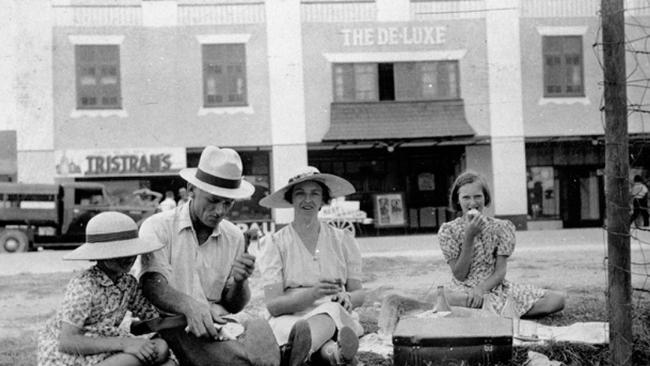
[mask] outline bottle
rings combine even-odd
[[[452,311],[450,306],[446,298],[444,287],[445,286],[438,286],[436,292],[434,296],[434,302],[433,311],[436,312],[450,312]]]
[[[515,300],[510,293],[507,298],[503,308],[501,312],[502,317],[511,319],[512,321],[513,336],[519,336],[519,316],[515,306]]]

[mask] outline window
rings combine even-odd
[[[77,109],[121,109],[120,77],[119,46],[115,45],[75,45],[76,70],[77,100]]]
[[[569,97],[584,96],[583,69],[582,36],[543,36],[543,43],[544,85],[544,97]]]
[[[333,65],[333,72],[334,98],[336,102],[365,101],[407,101],[456,99],[460,97],[458,70],[458,61],[428,61],[422,62],[368,63],[342,63]]]
[[[204,44],[202,48],[204,92],[204,107],[241,106],[247,105],[246,89],[245,56],[245,44]]]

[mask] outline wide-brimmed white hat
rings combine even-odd
[[[220,148],[213,146],[207,146],[202,153],[197,168],[186,168],[180,171],[180,176],[188,182],[200,189],[211,194],[222,197],[234,199],[246,199],[251,197],[255,189],[253,185],[243,180],[242,172],[243,168],[241,159],[237,152],[228,148]]]
[[[89,220],[86,227],[86,243],[77,248],[63,257],[66,260],[100,260],[134,256],[155,251],[162,248],[165,244],[146,241],[139,238],[137,225],[133,219],[123,213],[112,211],[109,211],[98,214]]]
[[[344,179],[335,175],[322,173],[316,168],[311,166],[307,166],[300,169],[293,177],[289,179],[288,184],[260,200],[259,205],[270,208],[292,208],[292,204],[285,199],[285,193],[292,187],[304,181],[317,181],[322,183],[329,189],[331,198],[335,198],[351,194],[355,192],[355,188],[351,183]]]

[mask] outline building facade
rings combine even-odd
[[[600,50],[599,2],[589,0],[563,1],[515,0],[290,0],[274,1],[252,0],[33,0],[12,2],[5,10],[9,20],[0,69],[13,84],[3,86],[1,138],[4,142],[0,165],[0,179],[27,182],[48,182],[78,180],[102,182],[116,199],[126,201],[133,190],[144,187],[162,192],[183,187],[177,170],[197,165],[201,149],[207,145],[235,148],[243,155],[246,178],[258,188],[253,201],[236,205],[232,218],[243,223],[287,224],[292,218],[291,210],[265,210],[255,204],[258,198],[285,184],[297,166],[308,164],[349,179],[358,191],[350,197],[374,220],[365,233],[402,233],[435,231],[441,223],[452,218],[447,197],[455,175],[468,168],[486,174],[494,191],[490,214],[511,219],[521,229],[602,225],[604,218],[604,152]],[[629,121],[633,171],[645,175],[650,162],[643,152],[646,124],[642,117],[632,114]],[[628,65],[631,80],[649,66],[646,58],[630,58]],[[629,1],[627,14],[636,21],[648,20],[650,11]],[[628,88],[629,100],[642,100],[643,88]],[[628,27],[628,39],[643,36],[640,28]]]

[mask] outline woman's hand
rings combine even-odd
[[[480,234],[485,224],[485,220],[481,214],[473,216],[467,216],[468,225],[465,230],[467,238],[472,240],[479,234]]]
[[[144,364],[149,365],[154,363],[157,357],[157,351],[155,343],[151,339],[134,338],[132,339],[128,339],[123,351],[134,356],[141,362]]]
[[[342,289],[340,284],[340,280],[328,279],[320,279],[315,285],[312,289],[314,294],[314,299],[318,299],[325,296],[329,296],[338,294]]]
[[[348,292],[340,292],[332,296],[331,300],[340,304],[345,310],[349,312],[352,308],[353,306],[351,298],[351,294]]]
[[[479,308],[482,306],[483,302],[483,295],[487,292],[478,286],[474,286],[467,294],[468,295],[467,302],[467,307],[474,308]]]

